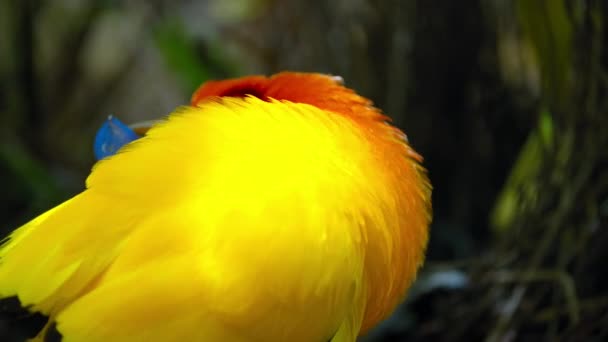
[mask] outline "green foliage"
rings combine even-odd
[[[239,64],[234,62],[225,55],[221,40],[200,41],[191,36],[187,31],[182,22],[176,19],[166,19],[158,24],[154,33],[155,45],[159,50],[169,70],[178,78],[186,93],[191,93],[196,89],[205,81],[211,79],[224,78],[230,76],[238,75]]]
[[[552,148],[554,136],[552,119],[550,113],[546,108],[541,111],[536,129],[530,134],[517,159],[506,183],[505,184],[501,193],[497,199],[491,215],[491,224],[496,233],[503,233],[518,226],[516,222],[521,213],[536,208],[538,200],[540,188],[538,184],[533,181],[534,177],[542,173],[543,156]]]
[[[517,226],[516,222],[521,213],[536,209],[541,186],[534,181],[542,173],[543,157],[554,150],[555,126],[551,111],[564,113],[571,110],[572,98],[572,83],[573,27],[564,1],[541,0],[537,1],[518,0],[517,13],[524,36],[535,51],[538,65],[540,69],[542,93],[541,100],[544,107],[539,112],[538,122],[521,151],[506,183],[495,204],[491,217],[491,222],[495,232],[503,232]]]
[[[160,51],[170,69],[176,74],[188,90],[197,88],[203,80],[209,79],[211,74],[208,68],[201,62],[192,39],[188,36],[186,31],[179,21],[175,20],[173,21],[168,21],[158,27],[155,36],[156,45]]]
[[[565,1],[543,0],[519,0],[517,13],[525,36],[529,39],[529,43],[534,47],[542,75],[542,86],[544,98],[551,105],[562,107],[569,97],[571,76],[572,42],[573,28],[566,7]]]
[[[12,180],[4,184],[3,196],[19,196],[25,204],[28,215],[34,215],[42,212],[66,199],[67,193],[58,186],[57,181],[54,176],[49,173],[47,168],[39,161],[31,157],[27,152],[17,145],[5,143],[0,144],[0,175]]]

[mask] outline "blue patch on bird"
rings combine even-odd
[[[97,132],[94,143],[94,151],[96,159],[100,160],[115,154],[120,148],[129,143],[140,138],[133,130],[116,118],[110,115]]]

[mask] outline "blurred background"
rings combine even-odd
[[[290,70],[323,72],[342,76],[347,86],[372,99],[406,132],[411,143],[424,157],[433,185],[434,218],[427,262],[405,304],[392,317],[361,341],[608,341],[608,95],[608,2],[599,0],[435,0],[325,0],[77,1],[0,0],[0,235],[4,235],[40,213],[81,191],[94,160],[91,146],[95,132],[110,113],[127,123],[161,117],[189,100],[191,93],[205,80]],[[13,303],[0,304],[0,341],[17,341],[33,334],[44,318],[26,313]]]

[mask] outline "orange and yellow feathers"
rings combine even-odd
[[[282,73],[269,78],[258,76],[206,83],[194,94],[191,105],[180,108],[148,131],[144,137],[123,147],[117,154],[97,163],[88,179],[85,191],[14,231],[0,249],[0,297],[18,296],[22,304],[49,315],[66,341],[252,341],[351,342],[388,315],[403,298],[423,260],[430,218],[430,186],[420,163],[421,157],[409,147],[400,131],[386,123],[387,119],[367,100],[341,85],[335,78],[317,74]]]

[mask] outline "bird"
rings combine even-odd
[[[17,297],[24,308],[49,316],[49,321],[35,339],[42,341],[52,324],[65,342],[137,341],[320,342],[353,342],[388,316],[405,297],[424,260],[432,214],[431,185],[421,157],[409,144],[406,136],[371,101],[345,86],[340,76],[288,71],[269,76],[253,76],[204,82],[193,94],[190,102],[160,120],[151,122],[117,147],[100,154],[86,181],[85,190],[13,231],[0,246],[0,298]]]

